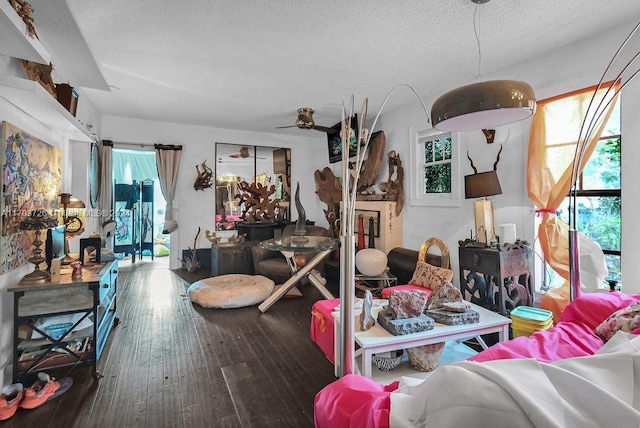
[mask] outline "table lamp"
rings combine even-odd
[[[477,241],[488,244],[488,239],[495,235],[494,228],[494,211],[492,201],[486,197],[496,195],[503,193],[498,179],[497,172],[494,170],[481,173],[476,173],[465,176],[465,199],[478,198],[474,203],[475,232]]]
[[[66,240],[65,241],[65,256],[62,260],[62,265],[67,265],[76,260],[70,256],[69,245],[69,240],[73,238],[73,236],[82,234],[84,231],[84,225],[86,217],[85,210],[86,206],[83,202],[72,197],[71,193],[62,193],[58,196],[60,197],[60,202],[63,208],[63,216],[62,220],[65,227]]]
[[[35,270],[24,276],[20,282],[22,284],[33,284],[46,282],[51,278],[48,272],[40,270],[39,265],[46,260],[42,255],[43,250],[41,248],[43,242],[41,239],[41,233],[43,229],[48,229],[58,225],[57,219],[51,216],[44,210],[38,210],[32,211],[30,215],[20,222],[20,230],[31,230],[35,231],[35,237],[33,243],[34,248],[32,252],[32,256],[27,260],[35,265]]]

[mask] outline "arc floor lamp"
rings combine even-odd
[[[531,116],[535,109],[535,95],[531,86],[524,82],[509,80],[495,80],[467,85],[445,93],[434,102],[430,115],[420,95],[408,84],[398,84],[388,93],[375,117],[370,130],[366,125],[368,102],[366,97],[361,108],[358,135],[359,144],[357,148],[354,177],[349,172],[349,147],[351,127],[351,119],[354,115],[354,100],[352,95],[348,110],[343,108],[341,129],[342,149],[342,175],[343,179],[342,194],[341,230],[340,289],[340,314],[341,324],[339,343],[338,374],[342,376],[353,372],[354,359],[353,355],[355,276],[355,208],[359,176],[372,133],[385,106],[392,94],[400,87],[405,87],[411,90],[418,99],[426,115],[427,123],[432,123],[433,127],[442,131],[465,131],[492,128],[525,119]]]

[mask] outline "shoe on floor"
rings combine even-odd
[[[33,409],[43,404],[60,388],[60,384],[46,373],[40,372],[38,375],[39,380],[37,381],[31,386],[25,389],[24,398],[20,406],[21,408],[28,409]]]
[[[22,401],[24,397],[24,386],[20,383],[8,385],[3,391],[0,397],[0,421],[8,419],[14,415]]]

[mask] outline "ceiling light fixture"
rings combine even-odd
[[[439,97],[433,104],[431,111],[431,120],[433,128],[443,131],[469,131],[496,127],[505,125],[525,119],[531,116],[535,109],[536,102],[534,90],[528,83],[514,80],[494,80],[470,84],[452,90]],[[490,0],[471,0],[476,6],[477,12],[477,5],[486,3]],[[479,40],[476,32],[476,38],[478,42],[479,60],[478,69],[480,69],[480,62],[481,56]]]

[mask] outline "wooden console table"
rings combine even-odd
[[[118,260],[84,267],[82,279],[71,279],[71,273],[63,274],[59,282],[48,282],[37,284],[16,284],[9,287],[8,291],[14,294],[13,362],[13,381],[17,382],[26,373],[79,364],[90,364],[94,366],[94,379],[98,379],[102,376],[95,370],[95,366],[100,357],[111,329],[120,322],[116,316],[116,307]],[[38,327],[38,322],[57,315],[75,315],[74,323],[58,324],[59,329],[55,333],[42,327]],[[91,320],[90,327],[79,329],[81,322]],[[33,331],[39,333],[43,338],[32,338]],[[28,338],[21,334],[22,330],[26,332]]]
[[[532,305],[534,288],[532,273],[533,269],[533,252],[529,247],[521,246],[517,248],[500,250],[490,247],[482,248],[459,246],[460,289],[464,298],[474,303],[498,312],[506,316],[518,305]]]

